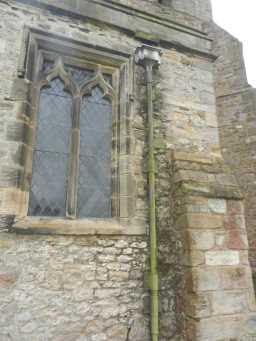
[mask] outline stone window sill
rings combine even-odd
[[[142,226],[126,224],[127,225],[123,224],[118,221],[114,219],[82,219],[74,220],[62,219],[40,218],[41,217],[34,218],[30,217],[26,217],[26,218],[18,220],[12,227],[11,231],[13,232],[25,234],[34,234],[57,235],[144,235],[146,232],[146,228]]]

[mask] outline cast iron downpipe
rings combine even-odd
[[[157,237],[156,212],[155,183],[155,168],[154,145],[154,135],[153,112],[153,104],[152,81],[153,80],[152,73],[154,67],[160,65],[160,60],[161,52],[159,49],[145,45],[144,45],[136,49],[135,60],[136,62],[144,66],[146,71],[147,93],[147,117],[148,123],[147,127],[148,153],[148,165],[149,209],[150,239],[150,264],[149,285],[151,292],[151,331],[152,341],[158,341],[159,330],[158,297],[158,277],[157,260],[158,256]]]

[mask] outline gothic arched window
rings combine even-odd
[[[142,216],[136,216],[136,197],[137,185],[135,176],[137,164],[133,156],[135,138],[133,126],[135,103],[134,89],[135,83],[135,69],[133,52],[128,48],[115,51],[104,46],[97,46],[88,42],[66,38],[55,33],[28,27],[24,30],[23,48],[20,58],[18,73],[25,87],[22,91],[22,101],[17,108],[19,138],[21,143],[19,157],[21,165],[19,172],[15,219],[12,229],[28,233],[72,235],[105,234],[109,235],[145,233],[145,226]]]
[[[37,114],[35,118],[36,130],[34,142],[32,174],[28,210],[29,216],[81,218],[107,218],[112,216],[112,177],[113,111],[115,93],[111,85],[112,80],[110,74],[104,74],[100,65],[92,66],[87,69],[64,63],[59,57],[54,61],[43,61],[42,69],[39,73],[38,88]]]

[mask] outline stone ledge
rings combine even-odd
[[[37,218],[27,217],[28,218],[18,220],[17,222],[13,224],[11,228],[9,228],[9,232],[24,234],[32,234],[55,235],[146,235],[146,227],[135,225],[130,224],[124,225],[120,224],[117,220],[111,219],[107,220],[99,219],[78,219],[78,220]]]

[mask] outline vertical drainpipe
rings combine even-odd
[[[154,136],[153,113],[153,105],[152,82],[153,79],[152,74],[153,68],[160,65],[160,59],[161,53],[160,49],[145,45],[137,48],[135,54],[135,61],[144,67],[146,71],[147,93],[147,119],[148,123],[147,128],[148,152],[148,181],[149,191],[148,195],[149,199],[149,213],[150,235],[150,264],[149,285],[151,292],[151,331],[152,341],[158,341],[159,330],[158,301],[158,279],[157,260],[158,256],[157,237],[156,214],[155,182],[155,168],[154,145]]]

